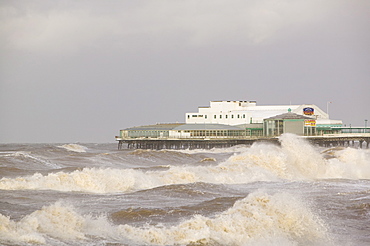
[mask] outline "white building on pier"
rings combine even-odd
[[[256,101],[211,101],[210,106],[204,107],[199,107],[197,113],[186,113],[185,118],[187,124],[214,124],[237,125],[263,123],[264,119],[288,112],[288,110],[293,113],[309,117],[316,120],[317,126],[326,127],[342,126],[342,120],[333,120],[329,119],[329,115],[314,104],[290,105],[281,105],[257,106]]]
[[[342,133],[342,120],[331,120],[328,114],[313,104],[291,105],[269,105],[257,106],[256,101],[211,101],[210,106],[198,108],[198,113],[185,113],[185,123],[161,124],[132,127],[124,129],[120,131],[120,136],[116,136],[118,140],[129,139],[216,139],[257,138],[278,136],[286,132],[293,133],[298,135],[307,136]]]

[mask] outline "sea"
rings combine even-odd
[[[117,149],[117,143],[0,144],[0,245],[193,245],[280,245],[370,245],[370,150],[351,147],[336,147],[326,148],[314,146],[297,136],[286,133],[279,138],[280,144],[258,142],[250,146],[242,145],[226,148],[183,150],[165,150]]]

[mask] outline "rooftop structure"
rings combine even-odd
[[[306,116],[293,113],[289,109],[289,112],[271,117],[264,120],[264,127],[263,125],[264,132],[264,136],[279,136],[284,133],[292,133],[298,135],[302,135],[309,136],[316,135],[316,120],[311,117]]]
[[[120,131],[120,138],[168,138],[169,136],[169,131],[175,128],[184,124],[185,123],[173,123],[171,124],[161,124],[149,125],[133,127],[124,129]]]
[[[311,120],[314,118],[305,116],[290,112],[286,112],[288,113],[285,113],[278,115],[267,118],[264,120],[283,120],[288,119],[305,120]]]
[[[278,115],[287,112],[289,108],[292,113],[309,117],[314,119],[317,121],[317,125],[334,126],[342,126],[342,120],[333,120],[329,119],[329,115],[314,104],[290,105],[269,105],[257,106],[257,101],[211,101],[210,106],[198,108],[198,112],[194,113],[186,113],[185,116],[186,124],[216,124],[237,125],[246,124],[263,123],[264,119]]]

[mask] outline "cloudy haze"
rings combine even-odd
[[[184,122],[185,112],[197,111],[197,106],[207,106],[211,100],[257,100],[258,105],[275,104],[315,104],[326,111],[327,102],[331,100],[329,111],[331,119],[342,119],[346,125],[364,126],[364,119],[370,119],[369,101],[370,89],[370,1],[364,0],[230,0],[226,1],[210,0],[103,1],[91,0],[74,1],[70,0],[36,1],[0,0],[0,142],[113,142],[120,129],[133,126],[163,122]]]

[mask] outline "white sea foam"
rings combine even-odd
[[[235,184],[261,181],[294,180],[311,180],[336,178],[355,179],[370,179],[370,152],[366,150],[348,148],[334,153],[336,158],[326,159],[312,146],[304,140],[293,135],[288,134],[281,137],[281,146],[266,144],[255,144],[242,153],[235,154],[226,161],[217,165],[201,166],[172,166],[168,169],[164,170],[148,171],[128,169],[94,168],[86,168],[68,173],[62,172],[50,173],[46,175],[36,174],[31,176],[12,178],[1,178],[0,183],[0,189],[12,190],[25,189],[33,189],[40,190],[48,189],[62,191],[76,191],[100,193],[125,192],[130,192],[143,189],[148,189],[165,185],[200,182],[224,184]]]
[[[258,143],[252,146],[249,150],[237,155],[230,157],[229,160],[222,164],[225,170],[236,169],[243,173],[247,173],[252,176],[253,180],[257,176],[266,176],[290,180],[311,179],[320,178],[322,171],[325,167],[326,161],[314,148],[303,140],[293,135],[287,135],[280,137],[281,146],[262,143]]]
[[[50,206],[46,206],[25,217],[18,222],[12,221],[7,217],[0,214],[0,242],[9,243],[25,243],[46,244],[46,237],[51,237],[66,240],[84,239],[85,237],[82,231],[86,223],[86,219],[75,212],[73,207],[64,205],[59,202]]]
[[[334,158],[328,160],[328,165],[326,165],[326,170],[325,177],[330,178],[336,178],[359,179],[370,179],[370,150],[357,149],[348,148],[334,152]]]
[[[143,172],[130,169],[109,169],[85,168],[82,170],[77,170],[70,173],[62,172],[51,173],[44,175],[37,173],[31,176],[12,178],[2,178],[0,181],[0,189],[11,190],[27,189],[42,190],[74,191],[101,193],[124,192],[128,192],[135,190],[150,188],[159,185],[152,183],[153,179],[146,179],[146,176]]]
[[[87,148],[87,147],[77,144],[65,144],[61,146],[58,146],[58,147],[66,149],[66,150],[75,152],[82,153],[86,152]]]
[[[0,157],[8,157],[13,156],[18,152],[16,151],[3,151],[5,152],[0,152]]]
[[[263,192],[254,192],[247,197],[238,201],[229,209],[213,217],[208,217],[197,215],[192,218],[172,226],[159,225],[153,226],[134,227],[126,224],[118,225],[111,224],[105,216],[94,218],[88,215],[82,215],[71,206],[59,202],[36,211],[17,222],[10,219],[0,214],[0,242],[10,244],[29,243],[48,244],[52,240],[69,241],[85,243],[97,238],[106,239],[112,242],[139,245],[184,245],[193,244],[238,245],[328,245],[329,243],[326,227],[319,217],[313,213],[309,207],[298,198],[290,194],[280,193],[269,195]]]
[[[176,244],[185,245],[193,243],[224,245],[301,245],[316,245],[320,243],[325,246],[324,240],[328,244],[325,226],[318,217],[314,215],[308,207],[291,195],[282,193],[273,195],[268,195],[264,193],[256,192],[250,195],[246,198],[236,202],[233,207],[222,213],[217,215],[213,218],[198,215],[189,220],[183,222],[178,225],[167,228],[162,228],[153,226],[146,228],[137,228],[127,225],[120,225],[120,233],[134,241],[145,244],[168,245],[172,245]]]

